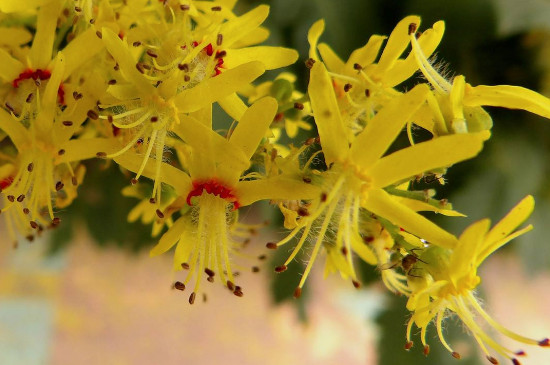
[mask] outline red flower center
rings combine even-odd
[[[12,81],[13,87],[18,88],[20,83],[23,81],[31,79],[36,81],[37,80],[47,80],[51,78],[51,73],[49,70],[35,69],[37,70],[28,69],[20,73],[18,77]],[[58,90],[58,102],[63,105],[65,104],[64,98],[65,94],[64,88],[62,83],[61,83]]]
[[[231,188],[226,187],[221,183],[213,179],[205,181],[193,181],[193,189],[189,193],[186,199],[187,204],[191,206],[193,205],[191,202],[191,198],[202,195],[205,190],[209,194],[215,195],[229,202],[232,202],[234,206],[233,210],[239,209],[240,205],[236,197]]]

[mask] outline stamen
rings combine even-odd
[[[179,281],[176,281],[174,284],[174,288],[178,290],[183,291],[185,290],[185,284]]]

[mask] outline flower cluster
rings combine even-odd
[[[152,225],[152,235],[159,240],[150,255],[159,255],[174,247],[174,270],[184,270],[187,276],[173,285],[180,291],[192,284],[189,302],[193,305],[203,278],[210,282],[218,281],[236,296],[244,296],[234,271],[242,248],[263,224],[253,225],[239,221],[239,211],[258,201],[268,201],[283,214],[287,236],[266,246],[271,249],[294,244],[291,254],[275,271],[283,273],[303,250],[310,256],[294,296],[298,298],[317,258],[324,257],[326,274],[337,272],[359,289],[361,285],[354,262],[360,260],[379,269],[383,283],[391,291],[408,297],[407,308],[411,311],[405,347],[410,350],[412,326],[419,327],[425,354],[430,350],[425,338],[428,325],[434,321],[441,341],[454,357],[459,357],[442,335],[442,320],[455,313],[468,328],[491,363],[498,363],[493,351],[514,361],[525,352],[514,352],[496,343],[477,321],[477,316],[499,332],[523,343],[548,346],[548,339],[537,341],[513,333],[496,322],[483,310],[474,293],[480,281],[476,269],[495,250],[532,227],[515,230],[530,214],[535,204],[531,196],[524,199],[491,230],[487,219],[473,224],[458,238],[427,219],[423,212],[435,212],[449,217],[460,216],[446,199],[435,199],[433,190],[414,191],[414,182],[423,178],[442,183],[448,167],[476,156],[491,137],[492,119],[482,106],[521,109],[550,118],[550,100],[533,91],[516,86],[471,86],[461,74],[448,81],[429,61],[444,35],[443,21],[420,33],[420,17],[410,16],[399,22],[389,37],[374,35],[344,62],[327,44],[319,43],[325,22],[318,21],[309,29],[308,92],[295,90],[296,76],[285,71],[271,81],[253,83],[266,71],[296,63],[299,54],[293,49],[258,45],[270,34],[262,25],[270,9],[263,4],[239,16],[233,10],[236,1],[77,1],[70,7],[62,0],[36,2],[0,2],[1,18],[10,20],[2,30],[11,38],[0,44],[0,68],[2,107],[0,111],[0,159],[1,213],[14,243],[22,236],[30,240],[41,231],[62,224],[56,213],[74,200],[85,175],[84,159],[104,158],[135,174],[122,193],[140,200],[127,219]],[[235,122],[221,129],[212,116],[215,103]],[[425,80],[408,89],[403,85],[420,72]],[[298,141],[301,132],[315,129],[319,137]],[[426,130],[431,137],[415,141],[413,129]],[[394,143],[403,130],[408,134],[408,146]]]

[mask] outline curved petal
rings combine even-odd
[[[401,131],[404,126],[412,117],[421,106],[425,103],[427,96],[431,91],[426,84],[419,84],[408,92],[397,97],[378,112],[372,120],[370,120],[365,129],[356,137],[351,148],[351,155],[353,160],[363,169],[369,169],[387,150]]]
[[[409,35],[409,25],[412,23],[419,27],[421,20],[419,16],[407,16],[396,25],[390,36],[378,63],[377,72],[383,73],[392,67],[396,61],[397,61],[406,49],[410,42]]]
[[[238,182],[236,187],[240,205],[245,206],[261,200],[305,200],[314,199],[320,196],[321,192],[320,188],[311,184],[307,184],[297,180],[282,176],[275,177],[261,180],[243,181]]]
[[[38,12],[36,31],[29,55],[29,60],[30,64],[33,69],[46,69],[52,57],[53,46],[56,33],[57,21],[61,8],[61,1],[50,1],[50,2],[41,6]]]
[[[325,24],[324,19],[320,19],[313,24],[310,28],[308,32],[307,38],[310,46],[309,53],[309,58],[313,59],[317,61],[319,60],[317,53],[317,46],[319,39],[323,32],[325,28]]]
[[[149,254],[151,258],[152,257],[157,256],[164,253],[174,246],[177,243],[186,227],[186,217],[180,217],[163,235],[160,239],[157,245],[151,249]]]
[[[260,26],[266,19],[269,13],[269,6],[265,5],[261,5],[240,16],[230,20],[223,24],[220,31],[224,38],[224,47],[228,47],[248,34]]]
[[[247,109],[248,109],[246,105],[242,100],[236,93],[233,93],[228,96],[222,99],[218,100],[218,103],[223,110],[232,118],[235,120],[240,120]],[[197,118],[200,120],[202,118]],[[211,127],[211,122],[210,125]]]
[[[319,52],[327,68],[332,72],[339,73],[343,73],[345,65],[344,61],[340,59],[338,55],[334,52],[330,46],[324,43],[320,43],[318,47]]]
[[[353,68],[353,64],[358,64],[364,67],[373,63],[376,59],[379,53],[381,48],[384,41],[387,37],[378,35],[372,35],[369,39],[367,43],[362,47],[353,51],[346,63],[346,67]]]
[[[25,128],[21,122],[15,119],[12,115],[2,108],[0,108],[0,129],[4,131],[8,136],[19,152],[25,144],[30,142],[30,135],[29,131]]]
[[[453,235],[449,233],[419,214],[397,202],[388,194],[384,191],[380,189],[370,190],[362,206],[373,213],[382,217],[388,220],[409,232],[428,241],[432,244],[445,248],[454,248],[458,242],[457,238]]]
[[[18,60],[12,57],[8,52],[1,48],[0,49],[0,63],[3,67],[0,67],[0,77],[6,82],[11,82],[16,79],[19,75],[24,69],[25,65]]]
[[[382,158],[374,164],[372,168],[367,172],[373,179],[373,187],[378,188],[382,188],[388,186],[417,175],[437,168],[450,166],[457,162],[471,158],[478,154],[481,150],[488,133],[482,132],[474,134],[463,134],[446,136],[437,138],[402,149]]]
[[[85,138],[83,139],[74,139],[66,142],[60,146],[60,150],[64,150],[66,152],[56,160],[56,164],[67,163],[75,161],[81,161],[83,160],[97,157],[98,152],[102,152],[108,154],[114,153],[120,149],[120,146],[117,140],[113,139],[99,138]]]
[[[63,50],[66,61],[65,72],[63,80],[67,79],[74,71],[82,66],[82,64],[93,58],[104,46],[102,40],[97,37],[95,29],[92,27],[80,34],[70,42],[67,45]]]
[[[308,90],[311,104],[319,134],[323,151],[327,164],[337,161],[342,161],[347,157],[349,149],[347,135],[343,121],[341,117],[331,79],[323,63],[317,61],[311,69]]]
[[[287,66],[295,63],[299,55],[295,50],[289,48],[265,46],[257,46],[238,49],[233,49],[227,50],[227,54],[224,58],[224,66],[230,69],[245,63],[252,61],[258,61],[262,63],[267,71]]]
[[[269,97],[265,97],[256,102],[246,111],[231,135],[229,142],[243,151],[248,160],[255,152],[260,142],[266,135],[278,109],[278,104],[275,98]]]
[[[239,66],[233,69],[228,70],[217,76],[203,81],[191,89],[184,90],[175,97],[174,101],[177,106],[179,111],[183,113],[187,113],[196,111],[216,101],[224,98],[241,89],[248,84],[264,73],[265,69],[261,62],[254,61]]]

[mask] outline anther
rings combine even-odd
[[[358,71],[361,71],[363,68],[360,64],[356,63],[354,63],[353,68]]]
[[[281,273],[287,270],[287,266],[286,265],[283,265],[275,267],[275,272],[280,273]]]
[[[99,158],[106,158],[107,154],[104,152],[97,152],[96,155]]]
[[[83,96],[84,95],[76,91],[75,90],[72,94],[74,99],[77,100],[81,99]]]
[[[301,297],[302,292],[302,288],[298,287],[294,290],[293,296],[297,299]]]
[[[5,106],[11,113],[15,114],[15,109],[7,102],[6,101]]]
[[[526,356],[526,352],[522,350],[515,352],[515,355],[520,356]]]
[[[189,71],[189,67],[188,64],[184,63],[185,64],[178,64],[178,69],[182,71],[188,72]]]
[[[487,360],[491,363],[495,365],[498,365],[499,363],[497,359],[493,357],[488,355],[487,358]]]
[[[140,63],[136,63],[136,69],[142,74],[144,74],[145,73],[143,69],[141,64]]]
[[[55,216],[52,220],[51,224],[53,225],[51,226],[56,226],[60,224],[61,220],[60,218],[56,217]]]
[[[244,296],[243,295],[243,293],[241,287],[237,286],[236,286],[234,291],[233,292],[234,295],[240,297]]]
[[[212,9],[210,10],[215,11],[221,11],[222,9],[222,7],[220,6],[215,6],[210,8]]]
[[[78,185],[78,181],[76,177],[74,176],[71,177],[71,182],[73,186],[77,186]]]
[[[21,203],[22,202],[24,201],[25,197],[25,196],[26,195],[22,194],[17,197],[17,201]]]
[[[417,25],[414,23],[410,23],[408,29],[408,34],[410,35],[416,32],[417,28]]]
[[[12,202],[12,204],[15,200],[15,197],[12,195],[8,195],[7,197],[8,201]]]
[[[256,266],[253,266],[251,269],[253,273],[256,273],[260,272],[260,268]]]
[[[302,180],[304,183],[308,183],[308,184],[312,182],[311,178],[307,177],[303,177]]]
[[[190,77],[189,75],[185,75],[184,77],[184,81],[187,82],[189,82],[191,78]]]
[[[23,208],[23,213],[26,215],[30,213],[30,210],[27,208]]]
[[[452,357],[454,357],[456,359],[461,359],[461,355],[457,352],[453,352],[451,353]]]
[[[156,213],[159,218],[162,219],[164,218],[164,215],[160,209],[156,209]]]
[[[341,253],[345,256],[349,255],[348,254],[348,250],[347,247],[343,246],[341,249]]]
[[[93,120],[97,120],[99,117],[97,113],[93,110],[88,110],[87,114],[88,118],[92,119]]]
[[[151,50],[147,50],[146,54],[153,58],[157,58],[159,56],[156,54]]]
[[[258,260],[262,260],[262,261],[266,259],[268,257],[265,255],[260,255],[259,257],[258,255]]]
[[[227,54],[228,53],[224,50],[221,51],[216,53],[215,58],[218,59],[225,57]]]
[[[349,91],[353,86],[352,84],[346,83],[344,86],[344,92],[347,92],[345,93],[349,92]]]
[[[113,68],[115,71],[118,71],[120,68],[119,64],[117,62]]]
[[[60,149],[58,152],[59,157],[60,156],[64,155],[66,151],[64,149]]]
[[[36,229],[38,228],[38,224],[34,221],[30,221],[30,224],[31,228]]]
[[[549,347],[550,345],[550,339],[548,338],[546,338],[538,342],[538,345],[542,347]]]
[[[269,249],[276,250],[278,246],[277,245],[277,244],[272,242],[268,242],[266,245],[267,248]]]
[[[33,236],[35,235],[28,235],[25,237],[29,242],[33,242],[35,237]],[[14,243],[14,248],[17,248],[17,243]]]
[[[303,110],[304,109],[304,105],[301,103],[296,102],[295,104],[294,102],[294,108],[299,110]]]
[[[369,89],[365,89],[365,95],[367,98],[370,97],[371,94]]]
[[[114,85],[118,82],[117,81],[116,79],[112,79],[108,81],[108,85]]]
[[[55,186],[56,191],[59,191],[63,189],[64,185],[61,181],[58,181]]]
[[[311,69],[316,61],[314,59],[310,58],[309,59],[305,61],[305,66],[309,69]]]
[[[212,270],[208,268],[205,268],[204,271],[209,277],[213,277],[215,276],[215,272]]]
[[[352,283],[354,287],[354,288],[359,289],[361,287],[361,283],[359,281],[353,280],[352,279]]]
[[[426,356],[428,356],[430,352],[430,347],[429,345],[425,345],[423,350],[423,354]]]
[[[34,95],[35,94],[32,93],[28,94],[28,95],[26,99],[26,103],[31,103],[34,97]]]
[[[27,168],[28,172],[32,172],[34,167],[34,165],[32,162],[28,164]]]
[[[65,126],[72,126],[73,124],[73,122],[71,121],[64,121],[61,123]]]
[[[514,365],[521,365],[521,363],[519,362],[520,361],[514,358],[511,359],[511,360]]]
[[[81,12],[82,10],[83,9],[77,6],[74,7],[75,12]]]
[[[90,19],[89,22],[90,24],[94,24],[95,23],[95,19],[91,18],[93,19]]]
[[[130,181],[131,185],[136,185],[138,181],[136,178],[132,178]]]
[[[190,9],[190,5],[180,5],[180,10],[184,11],[188,11]]]
[[[409,350],[413,347],[414,344],[413,341],[410,341],[406,342],[406,343],[404,347],[404,349],[408,351]]]
[[[234,291],[235,290],[235,286],[234,283],[228,280],[226,284],[228,289],[231,291]]]
[[[305,208],[301,207],[297,210],[297,213],[298,215],[303,217],[308,216],[310,215],[309,211]]]
[[[221,46],[223,41],[223,36],[222,34],[218,34],[217,37],[216,44],[217,46]]]
[[[185,290],[185,284],[179,281],[176,281],[174,284],[174,288],[178,290],[183,291]]]
[[[96,36],[100,39],[102,39],[102,35],[101,31],[96,31]]]
[[[150,119],[151,122],[154,123],[158,121],[158,116],[152,116]]]
[[[322,191],[320,198],[321,202],[326,202],[328,195],[327,197],[327,193],[323,192]]]
[[[154,198],[150,198],[149,201],[151,204],[156,204],[156,199]]]
[[[107,119],[109,123],[113,123],[114,119],[112,115],[108,115],[107,118]]]
[[[195,291],[194,293],[193,291],[189,297],[189,304],[194,304],[195,299],[196,295]]]

